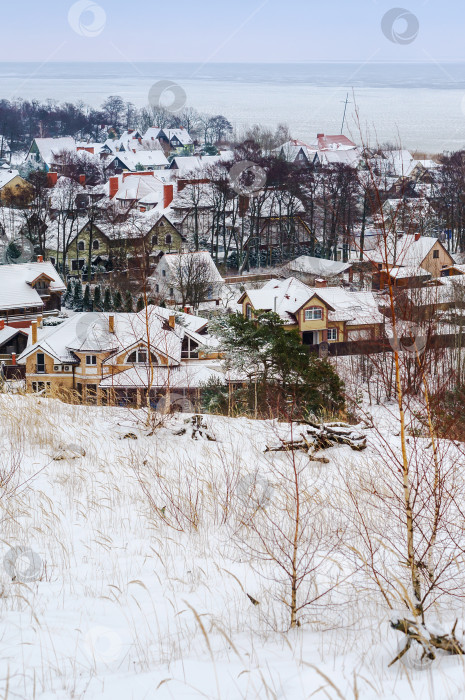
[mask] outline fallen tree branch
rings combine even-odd
[[[457,623],[457,619],[450,634],[445,634],[441,635],[430,632],[425,625],[406,619],[391,620],[391,627],[396,630],[402,632],[406,637],[406,642],[405,646],[389,665],[390,667],[403,657],[406,652],[410,649],[412,642],[417,642],[423,649],[423,653],[421,659],[426,658],[433,660],[436,659],[435,650],[441,650],[450,655],[463,655],[465,651],[460,641],[456,638],[455,633]]]
[[[353,427],[345,423],[317,424],[307,420],[305,431],[300,433],[300,439],[290,440],[292,441],[281,440],[281,444],[273,446],[266,447],[265,452],[276,452],[283,451],[302,450],[306,451],[313,456],[315,452],[321,449],[327,449],[336,445],[347,445],[357,452],[365,449],[367,445],[366,436],[355,431]]]

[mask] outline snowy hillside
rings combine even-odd
[[[123,409],[73,406],[29,396],[0,396],[2,558],[0,606],[1,697],[10,699],[61,700],[72,698],[120,700],[211,698],[217,700],[335,698],[457,699],[465,696],[465,678],[462,657],[439,655],[433,663],[422,663],[413,651],[388,668],[401,647],[401,635],[389,627],[391,613],[353,550],[355,517],[347,489],[352,474],[365,479],[377,469],[383,444],[373,430],[364,430],[369,447],[361,453],[342,445],[320,452],[328,461],[310,461],[306,452],[264,452],[265,448],[291,437],[289,426],[251,420],[205,417],[207,426],[196,441],[181,415],[154,430],[143,427],[143,416]],[[295,472],[301,477],[305,531],[299,555],[305,574],[298,592],[298,626],[289,631],[289,583],[285,573],[292,523],[289,485]],[[461,635],[462,608],[456,604],[435,609],[437,620],[449,631],[458,616],[457,636]],[[389,434],[386,416],[384,438],[395,449],[395,425]]]

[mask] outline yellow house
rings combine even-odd
[[[57,393],[70,400],[93,404],[121,403],[139,406],[149,398],[154,405],[169,392],[174,392],[174,398],[189,399],[197,403],[203,384],[213,377],[217,379],[224,376],[209,367],[206,361],[218,356],[213,339],[195,332],[196,322],[184,321],[179,325],[174,314],[167,317],[155,307],[150,306],[141,312],[112,314],[86,313],[75,314],[59,326],[39,329],[36,321],[32,325],[30,343],[18,359],[18,363],[26,366],[26,390],[35,393]]]
[[[397,287],[419,286],[430,277],[435,279],[440,277],[443,270],[454,264],[453,259],[438,238],[421,236],[420,234],[398,234],[397,237],[389,237],[386,243],[387,255],[383,242],[380,238],[378,249],[367,252],[367,258],[374,266],[373,288],[383,288],[387,286],[387,275],[390,275],[393,285]]]
[[[268,312],[273,311],[280,316],[286,329],[299,331],[304,345],[317,345],[323,342],[339,342],[380,337],[385,319],[378,310],[375,298],[371,292],[348,292],[341,288],[323,286],[315,288],[309,287],[295,278],[289,278],[284,280],[274,279],[269,281],[260,289],[248,289],[243,293],[238,302],[242,307],[243,316],[251,319],[256,318],[259,312]]]
[[[33,189],[31,185],[19,175],[17,170],[6,169],[0,168],[0,200],[8,206],[26,206],[31,201],[33,194]]]

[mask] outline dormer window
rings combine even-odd
[[[306,309],[305,312],[305,320],[307,321],[318,320],[322,320],[323,318],[323,309],[320,307],[311,307],[313,308]]]
[[[148,364],[148,355],[147,348],[143,347],[140,347],[130,353],[126,360],[126,363],[133,364]],[[155,355],[151,352],[151,360],[153,364],[157,364],[158,361]]]

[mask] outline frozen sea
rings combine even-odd
[[[395,141],[407,148],[433,153],[465,147],[465,63],[422,64],[372,63],[364,65],[349,63],[256,64],[120,63],[0,63],[0,98],[13,99],[20,97],[30,99],[66,101],[81,101],[97,107],[106,96],[118,94],[140,107],[147,104],[149,90],[155,82],[166,79],[173,80],[181,85],[187,96],[187,105],[202,111],[225,114],[240,133],[247,125],[258,123],[272,127],[283,121],[288,124],[294,137],[307,140],[319,132],[340,133],[345,97],[349,93],[346,132],[360,143],[360,127],[365,143]],[[358,111],[359,121],[355,116],[355,107]]]

